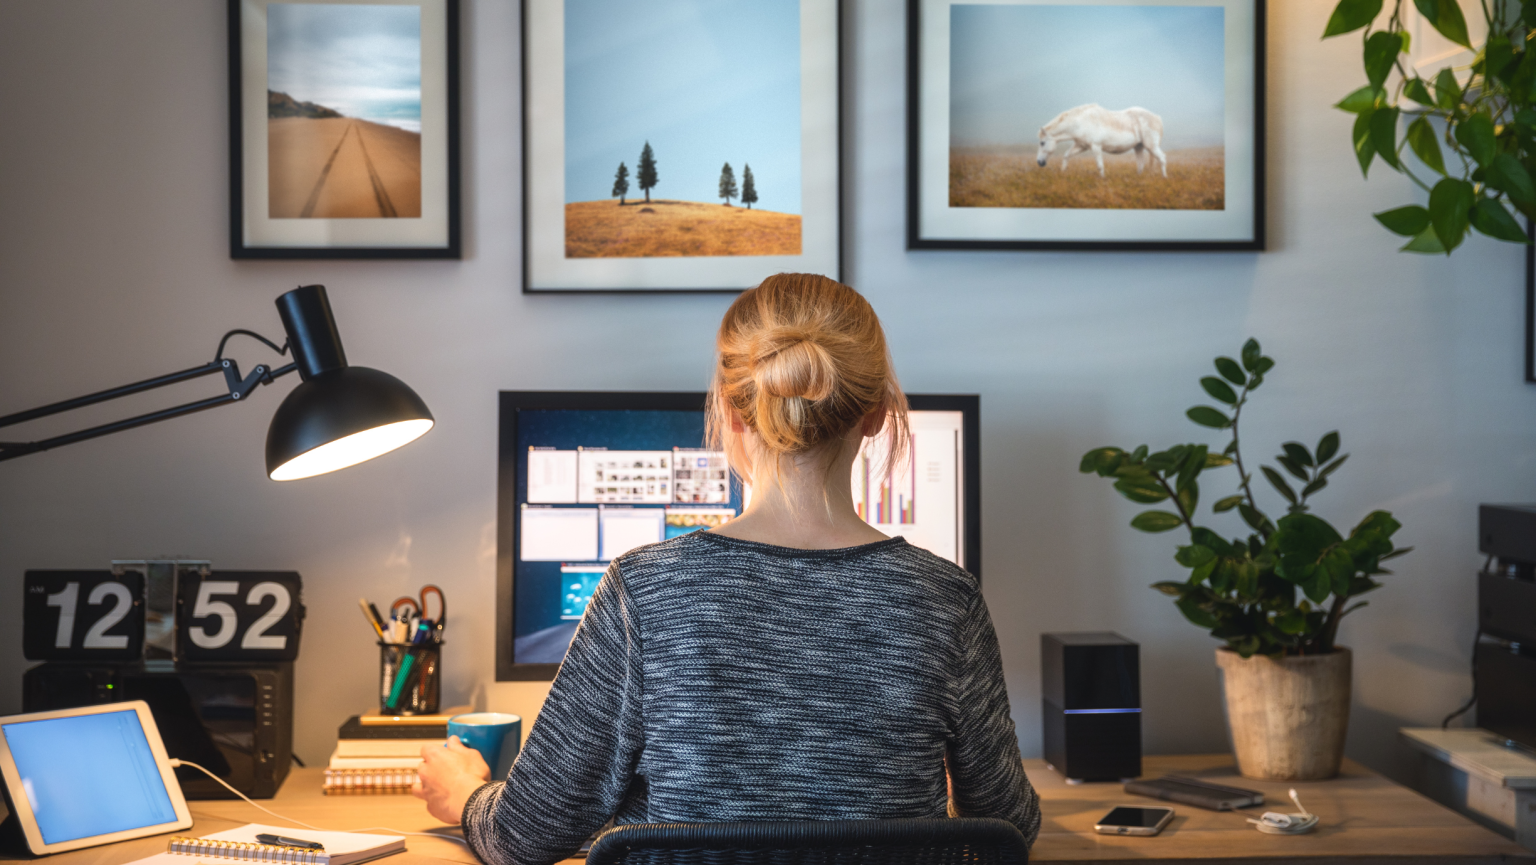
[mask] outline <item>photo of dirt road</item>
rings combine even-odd
[[[420,133],[355,118],[286,116],[268,118],[269,218],[421,218],[421,174]]]

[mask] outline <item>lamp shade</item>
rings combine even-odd
[[[327,371],[302,382],[289,393],[272,418],[266,441],[266,467],[271,480],[289,480],[313,476],[349,466],[391,451],[423,435],[435,422],[423,400],[402,381],[386,373],[366,367],[348,366]]]

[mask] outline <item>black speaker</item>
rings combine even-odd
[[[1041,638],[1044,759],[1070,782],[1131,779],[1141,775],[1141,714],[1139,684],[1139,645],[1111,632],[1043,634]]]

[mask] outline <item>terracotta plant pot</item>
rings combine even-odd
[[[1332,654],[1274,658],[1257,655],[1247,659],[1225,647],[1215,651],[1224,691],[1225,713],[1239,770],[1244,777],[1268,780],[1321,780],[1337,776],[1342,758],[1350,705],[1352,655],[1347,648],[1336,648]]]

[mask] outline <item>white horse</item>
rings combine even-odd
[[[1160,164],[1163,177],[1167,178],[1167,158],[1160,146],[1163,133],[1163,121],[1158,115],[1137,106],[1114,112],[1095,104],[1087,104],[1064,111],[1040,129],[1037,163],[1043,168],[1059,141],[1071,141],[1061,157],[1061,169],[1065,172],[1070,156],[1091,150],[1094,154],[1101,176],[1105,175],[1103,156],[1105,152],[1116,154],[1135,150],[1138,173],[1143,172],[1146,153],[1150,153]]]

